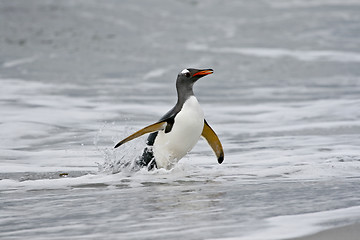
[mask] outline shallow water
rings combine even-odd
[[[359,4],[355,1],[319,1],[315,4],[301,1],[229,1],[225,4],[215,1],[177,1],[107,1],[100,3],[93,1],[4,1],[0,3],[0,85],[0,230],[1,239],[142,239],[286,239],[360,221],[360,137],[360,37]],[[159,119],[175,102],[175,77],[185,67],[213,68],[215,72],[196,83],[195,92],[209,122],[221,139],[225,152],[225,162],[219,166],[207,142],[202,140],[174,169],[132,172],[119,168],[119,162],[132,161],[142,152],[146,136],[113,150],[115,143],[132,132]]]

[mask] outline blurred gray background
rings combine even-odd
[[[217,88],[216,95],[228,97],[228,88],[242,88],[258,86],[308,86],[316,88],[358,84],[359,67],[360,35],[360,6],[358,2],[350,0],[340,1],[324,0],[312,1],[286,0],[228,1],[209,0],[203,1],[190,0],[180,1],[175,0],[167,1],[122,1],[66,0],[62,1],[48,0],[35,1],[21,0],[0,1],[0,78],[21,78],[57,82],[77,82],[91,85],[92,79],[111,78],[131,78],[136,82],[162,82],[166,79],[175,80],[177,73],[186,67],[212,67],[215,71],[217,82],[209,79],[208,84],[202,83],[202,88]],[[174,89],[170,84],[166,91]],[[279,49],[292,52],[278,52]]]

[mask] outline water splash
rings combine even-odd
[[[94,144],[103,157],[104,161],[103,163],[97,163],[99,172],[115,174],[121,172],[130,173],[140,169],[136,164],[136,162],[140,157],[145,146],[145,136],[135,139],[123,145],[116,149],[112,147],[121,139],[127,136],[136,131],[136,129],[129,127],[125,127],[120,131],[116,128],[113,122],[110,126],[108,123],[104,123],[104,124],[99,130],[97,134],[94,139]],[[105,146],[101,146],[103,141],[105,142]],[[114,132],[120,132],[120,134],[114,134]]]

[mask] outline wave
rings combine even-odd
[[[311,62],[314,61],[337,62],[341,62],[345,63],[352,62],[360,62],[360,53],[354,52],[349,52],[330,50],[296,50],[277,48],[248,48],[214,47],[210,47],[206,45],[191,44],[186,47],[190,50],[197,51],[203,51],[215,53],[228,54],[237,54],[255,57],[276,58],[283,58],[287,57],[295,59],[301,61],[307,61]]]

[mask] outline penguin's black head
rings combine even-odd
[[[178,104],[181,106],[189,97],[194,95],[193,90],[193,84],[200,78],[213,73],[213,69],[195,69],[189,68],[183,70],[179,73],[177,78],[176,85],[178,96]]]
[[[189,68],[182,70],[178,75],[177,84],[191,85],[196,82],[200,78],[213,73],[213,70],[211,69],[197,69]]]

